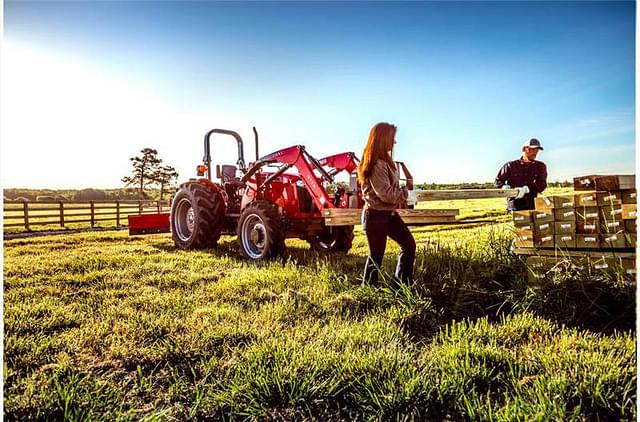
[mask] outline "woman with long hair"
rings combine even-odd
[[[362,215],[362,226],[367,238],[369,252],[365,266],[362,284],[379,285],[379,274],[386,246],[387,236],[399,244],[401,249],[395,272],[395,281],[411,284],[413,280],[413,270],[416,246],[414,238],[404,222],[394,210],[407,199],[408,191],[400,187],[398,173],[391,155],[393,147],[396,142],[395,138],[397,127],[388,123],[377,123],[371,130],[358,169],[358,180],[361,184],[364,202],[364,207]]]

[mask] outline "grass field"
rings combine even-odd
[[[419,248],[415,270],[416,285],[410,289],[374,289],[360,286],[360,275],[366,255],[366,243],[359,230],[350,254],[323,255],[311,252],[303,241],[287,240],[288,252],[282,260],[256,264],[243,260],[233,238],[223,236],[217,249],[202,251],[175,250],[169,234],[130,238],[123,232],[80,233],[4,241],[4,419],[137,420],[235,419],[452,420],[636,420],[635,287],[610,279],[571,278],[533,287],[526,284],[526,267],[509,252],[511,234],[501,200],[481,204],[460,204],[461,214],[493,219],[494,224],[413,228]],[[392,270],[398,249],[390,242],[384,268]]]

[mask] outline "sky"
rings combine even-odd
[[[69,2],[5,1],[1,61],[0,168],[3,188],[122,188],[121,178],[131,173],[130,159],[146,147],[157,149],[163,163],[176,167],[181,182],[195,176],[195,167],[202,162],[204,133],[213,127],[237,131],[244,139],[247,162],[254,159],[252,125],[260,134],[260,156],[299,143],[317,158],[344,151],[362,152],[370,127],[383,120],[399,126],[394,158],[406,162],[418,183],[491,182],[504,162],[518,158],[524,140],[536,136],[545,148],[537,157],[548,165],[549,181],[568,180],[584,174],[635,174],[635,2],[164,2]],[[235,163],[238,155],[231,137],[213,136],[212,152],[215,163]]]

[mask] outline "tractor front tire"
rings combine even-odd
[[[215,247],[222,231],[226,207],[223,197],[219,191],[213,188],[197,182],[189,182],[182,185],[173,199],[170,218],[172,237],[176,246],[182,249],[199,249]]]
[[[322,252],[347,252],[351,249],[354,237],[354,226],[339,226],[337,227],[325,228],[322,233],[309,242],[312,250]]]
[[[267,201],[260,200],[256,200],[245,207],[240,216],[237,228],[238,243],[245,256],[254,260],[260,260],[273,258],[283,253],[285,248],[285,229],[282,218],[276,205]]]

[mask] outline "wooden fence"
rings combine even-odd
[[[3,228],[21,228],[27,231],[31,230],[35,227],[55,225],[63,228],[71,226],[76,227],[88,226],[94,227],[105,222],[114,222],[116,227],[127,226],[127,216],[164,212],[169,212],[170,206],[168,201],[132,200],[71,201],[19,201],[5,200],[3,208]]]

